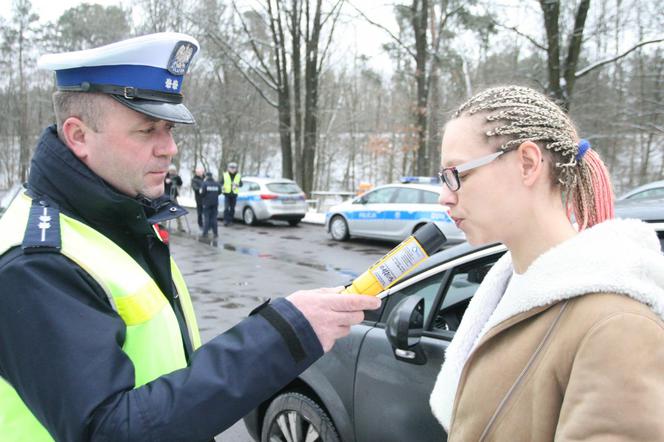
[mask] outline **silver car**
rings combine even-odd
[[[235,219],[243,220],[247,225],[254,225],[259,222],[267,220],[281,220],[286,221],[292,226],[296,226],[305,216],[307,209],[307,204],[304,193],[293,180],[282,178],[248,177],[242,177],[242,185],[239,190],[235,211]],[[219,216],[223,218],[224,204],[224,195],[219,196]]]
[[[652,199],[656,198],[660,199],[664,198],[664,180],[661,180],[642,185],[624,194],[617,199],[617,201],[621,201],[643,199]]]
[[[332,207],[326,214],[326,227],[332,238],[339,241],[343,241],[351,236],[380,239],[398,242],[406,238],[424,224],[431,221],[435,222],[448,239],[447,245],[463,242],[466,237],[449,216],[448,208],[438,203],[440,186],[429,184],[392,184],[379,187],[351,200]]]

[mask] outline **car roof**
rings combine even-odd
[[[242,179],[244,180],[248,180],[253,181],[259,183],[294,183],[296,182],[292,180],[287,178],[276,178],[256,176],[243,176]]]
[[[488,249],[495,248],[499,251],[503,251],[507,250],[504,245],[497,243],[487,244],[479,246],[473,246],[466,242],[444,249],[432,255],[409,274],[407,279],[409,279],[447,262],[478,252]]]
[[[390,184],[382,185],[369,190],[368,192],[376,190],[383,188],[393,187],[406,188],[414,188],[424,190],[433,191],[439,194],[440,190],[440,186],[432,184],[412,183],[394,183]]]
[[[648,183],[635,188],[631,190],[620,196],[617,200],[622,200],[627,198],[637,193],[647,190],[664,187],[664,180],[661,180],[649,183]]]
[[[434,254],[423,262],[423,263],[410,273],[404,282],[442,264],[468,255],[487,250],[487,254],[492,253],[488,251],[492,248],[494,253],[501,253],[507,250],[505,246],[499,243],[494,243],[477,246],[473,246],[466,242],[442,250]],[[658,233],[664,233],[664,219],[660,222],[649,222]]]

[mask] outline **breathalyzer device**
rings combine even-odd
[[[446,241],[446,237],[434,223],[430,222],[423,226],[389,252],[350,284],[340,293],[353,294],[359,294],[375,296],[395,284],[432,254],[439,250]]]

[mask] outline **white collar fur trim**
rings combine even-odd
[[[506,253],[490,270],[470,303],[458,330],[446,351],[445,360],[436,381],[430,400],[433,412],[445,429],[449,430],[453,405],[460,376],[467,359],[482,334],[482,330],[488,330],[509,318],[532,309],[589,293],[620,293],[625,294],[647,305],[664,320],[664,258],[661,253],[659,241],[651,226],[637,220],[620,220],[616,219],[599,224],[578,234],[541,255],[533,262],[513,289],[513,296],[500,302],[508,281],[513,271],[510,254]]]

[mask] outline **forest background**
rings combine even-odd
[[[183,32],[197,37],[202,47],[183,85],[186,104],[196,117],[197,125],[176,127],[175,137],[180,151],[174,161],[186,179],[198,163],[216,174],[230,161],[237,161],[243,174],[294,178],[306,192],[325,190],[354,191],[363,181],[378,186],[408,175],[434,176],[439,167],[441,129],[453,110],[473,94],[489,86],[508,83],[527,85],[545,92],[568,110],[581,132],[601,154],[611,172],[617,193],[643,183],[664,178],[664,10],[660,0],[503,0],[415,0],[388,2],[352,0],[204,0],[193,2],[170,0],[127,0],[116,5],[80,3],[51,20],[40,19],[40,11],[27,0],[4,0],[0,25],[0,189],[25,181],[29,170],[29,159],[40,132],[54,121],[50,98],[54,88],[53,73],[36,70],[36,59],[43,53],[86,49],[133,36],[166,31]],[[376,53],[362,51],[364,38],[378,38]]]

